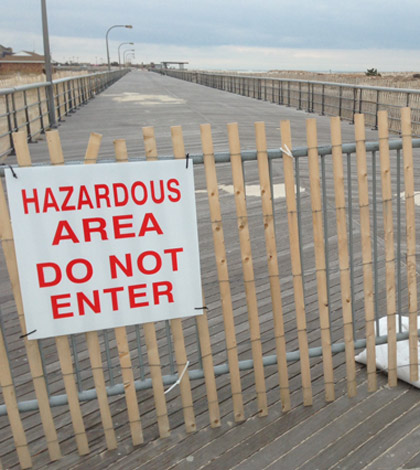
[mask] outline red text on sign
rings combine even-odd
[[[130,310],[137,309],[151,305],[174,304],[173,286],[171,282],[167,281],[154,282],[149,285],[145,283],[123,287],[116,287],[99,290],[93,290],[90,296],[83,292],[78,292],[74,295],[68,293],[51,296],[52,315],[55,320],[65,318],[70,318],[76,316],[84,316],[88,313],[99,314],[103,311],[108,311],[103,305],[111,302],[112,309],[115,313],[120,309],[121,299],[122,296],[128,297],[128,302]]]

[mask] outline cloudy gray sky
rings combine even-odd
[[[135,42],[134,46],[122,46],[121,50],[135,47],[135,62],[173,60],[189,60],[191,68],[234,69],[252,70],[287,69],[350,71],[374,67],[384,71],[420,70],[420,0],[288,0],[61,0],[47,0],[51,50],[54,61],[104,61],[106,57],[105,32],[113,24],[132,24],[134,29],[115,28],[109,34],[112,61],[117,59],[117,46],[123,42]],[[11,47],[15,50],[32,50],[42,52],[42,32],[40,0],[5,0],[8,5],[0,10],[0,44]]]

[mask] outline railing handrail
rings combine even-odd
[[[236,75],[216,73],[213,73],[205,71],[185,71],[171,70],[170,73],[182,74],[183,73],[199,74],[211,76],[224,77],[271,80],[281,82],[287,82],[307,84],[322,85],[336,87],[349,88],[353,89],[354,88],[375,91],[379,91],[398,92],[414,94],[420,94],[420,89],[416,89],[393,87],[373,86],[367,85],[332,82],[286,78],[251,75],[244,75],[240,74]]]
[[[60,79],[56,79],[51,82],[47,81],[42,82],[38,82],[7,88],[0,88],[0,95],[4,95],[18,92],[27,91],[33,89],[40,88],[48,86],[52,84],[54,85],[82,78],[86,78],[95,77],[102,75],[111,74],[121,72],[119,70],[108,72],[109,71],[100,72],[96,72],[91,74],[79,75],[71,77],[65,77]]]
[[[230,162],[231,154],[227,151],[223,152],[214,152],[215,163],[226,163]],[[257,161],[257,150],[241,150],[241,156],[243,161]],[[292,150],[292,155],[297,158],[308,157],[308,147],[297,147]],[[352,154],[356,152],[356,143],[343,143],[341,147],[343,154]],[[379,141],[366,141],[365,146],[366,152],[374,152],[379,151]],[[278,149],[268,149],[267,153],[269,160],[282,158],[282,151],[279,147]],[[321,157],[328,155],[332,155],[332,145],[318,146],[318,155]],[[189,158],[196,164],[204,164],[204,153],[190,153]],[[402,139],[396,139],[394,140],[389,140],[389,150],[402,150]],[[412,141],[412,148],[420,148],[420,138],[414,138]],[[36,167],[49,166],[50,162],[34,162],[31,166]],[[115,162],[113,159],[100,159],[96,164],[107,164]],[[82,160],[65,161],[67,165],[76,165],[83,164]],[[171,160],[175,158],[173,155],[164,155],[159,158],[161,160]],[[4,166],[0,166],[0,177],[4,176]],[[138,161],[140,157],[130,157],[129,161]],[[20,167],[16,164],[10,166],[18,171]]]

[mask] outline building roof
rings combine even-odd
[[[34,52],[24,51],[20,51],[15,53],[6,55],[6,56],[0,59],[0,63],[45,63],[44,56],[38,54]]]

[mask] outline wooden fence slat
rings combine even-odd
[[[220,418],[220,414],[215,376],[214,371],[214,367],[210,336],[206,311],[204,310],[203,314],[196,317],[196,321],[199,337],[202,360],[206,386],[209,411],[210,424],[212,428],[221,426]],[[186,158],[181,126],[172,126],[171,131],[172,141],[175,158]],[[238,413],[235,417],[235,421],[239,421],[243,420],[243,414]],[[204,293],[203,295],[203,306],[205,306]],[[238,400],[234,397],[234,403]]]
[[[107,447],[110,450],[117,448],[117,443],[112,421],[107,394],[104,376],[102,366],[102,362],[99,339],[96,331],[86,333],[86,338],[94,381],[97,394],[100,411]],[[51,163],[54,165],[64,165],[64,157],[61,145],[59,134],[57,130],[50,130],[46,134]],[[87,152],[90,159],[89,164],[97,151],[99,151],[99,145],[95,147],[93,144],[98,138],[91,134]]]
[[[50,406],[43,370],[41,357],[38,342],[34,340],[30,341],[26,335],[27,331],[25,322],[17,267],[17,263],[10,218],[2,183],[0,182],[0,230],[3,250],[15,301],[21,330],[24,337],[24,342],[31,374],[34,385],[35,392],[39,405],[41,420],[47,442],[49,455],[51,460],[58,460],[62,457]],[[20,148],[25,148],[26,144],[26,133],[20,136]],[[26,156],[30,155],[27,148]]]
[[[67,336],[60,336],[55,338],[56,346],[66,392],[68,399],[69,407],[79,454],[82,455],[89,453],[89,447],[79,401],[77,388],[74,375],[73,363],[69,344]],[[50,160],[53,165],[59,165],[64,164],[64,158],[57,129],[47,132],[46,134],[50,156]],[[20,166],[29,165],[26,156],[21,160],[19,154],[17,154],[17,159]]]
[[[405,185],[406,221],[407,255],[407,276],[409,311],[409,344],[410,378],[411,381],[417,381],[419,377],[418,370],[418,326],[417,311],[418,307],[417,288],[416,253],[416,237],[414,191],[414,176],[411,123],[411,113],[410,108],[401,108],[401,124],[403,147],[404,175]]]
[[[67,336],[61,336],[55,338],[58,355],[66,392],[68,399],[69,408],[75,434],[75,438],[79,454],[84,455],[89,453],[89,447],[79,401],[77,388],[74,376],[74,371],[71,353],[68,338]]]
[[[250,238],[247,210],[245,196],[245,184],[243,180],[242,165],[239,168],[234,162],[239,160],[231,158],[232,171],[239,237],[246,297],[248,309],[248,319],[250,334],[252,355],[254,363],[254,370],[258,405],[260,417],[268,414],[268,408],[266,396],[266,388],[263,363],[262,358],[262,350],[258,309],[252,253]],[[203,145],[204,153],[213,152],[208,144],[206,152]],[[211,137],[203,133],[203,141],[207,138],[209,141]],[[216,173],[214,168],[214,184],[217,186]]]
[[[225,288],[221,290],[222,302],[222,311],[224,323],[231,387],[233,404],[234,418],[235,422],[240,422],[245,420],[242,391],[240,376],[236,337],[230,289],[229,283],[224,283]],[[207,370],[208,379],[206,379],[207,389],[212,388],[211,393],[207,396],[212,397],[210,402],[215,403],[214,408],[212,421],[214,426],[220,425],[220,413],[218,407],[218,402],[212,355],[207,352],[206,355],[209,358],[205,360],[208,363]],[[185,151],[182,134],[182,128],[179,126],[172,126],[171,131],[174,154],[175,158],[180,158],[183,154],[185,159]],[[210,337],[207,318],[200,320],[199,331],[206,328],[200,336],[201,349],[203,350],[203,338],[208,345],[207,350],[211,347],[210,342]],[[204,294],[203,295],[203,305],[205,305]],[[208,316],[204,310],[205,315]]]
[[[239,229],[239,236],[246,297],[248,309],[248,318],[251,342],[251,347],[254,364],[254,372],[259,416],[266,416],[268,412],[267,405],[266,388],[262,355],[262,351],[256,292],[247,217],[240,204],[235,191],[235,201],[237,205],[237,213]],[[220,204],[212,138],[210,124],[200,126],[204,163],[209,201],[212,227],[214,239],[215,252],[217,264],[222,266],[220,270],[223,280],[229,282],[226,253],[225,249]]]
[[[195,416],[194,414],[193,401],[189,376],[187,369],[179,385],[181,393],[185,426],[187,432],[192,432],[196,430]],[[180,377],[188,361],[185,347],[185,343],[182,324],[182,319],[174,319],[170,321],[172,333],[174,340],[174,346],[176,362],[177,363],[178,375]]]
[[[46,132],[46,139],[50,157],[51,165],[64,165],[64,156],[58,132],[55,128],[54,130],[50,130]]]
[[[132,440],[134,446],[141,444],[144,441],[136,392],[132,367],[130,351],[125,327],[120,327],[114,329],[119,357],[125,396]],[[126,145],[125,140],[121,139],[114,141],[115,154],[117,162],[123,162],[128,160]]]
[[[125,327],[114,328],[117,345],[124,388],[127,406],[127,411],[129,419],[132,441],[134,446],[141,444],[144,441],[136,392],[132,367],[130,351]],[[114,141],[116,160],[120,162],[128,161],[127,150],[125,140]]]
[[[9,362],[4,339],[3,332],[0,328],[0,361],[1,365],[0,370],[0,384],[4,400],[6,407],[10,425],[20,465],[24,469],[32,467],[32,461],[27,442],[25,433],[18,409],[18,405]]]
[[[283,411],[289,411],[291,407],[286,352],[286,344],[283,314],[281,290],[276,239],[270,178],[270,174],[267,149],[265,126],[263,122],[255,123],[257,155],[261,193],[262,208],[266,246],[266,251],[273,312],[274,334],[275,338],[279,380],[281,402]],[[233,150],[240,154],[238,126],[235,124],[235,140],[238,144],[237,148]],[[242,162],[240,157],[236,159],[241,171],[236,173],[240,177],[242,177]],[[245,193],[243,196],[245,201]]]
[[[109,406],[104,375],[102,365],[101,352],[98,334],[95,330],[85,334],[91,367],[102,421],[107,447],[110,450],[117,448],[117,444],[112,422],[112,418]],[[85,164],[90,164],[95,163],[99,150],[101,138],[100,134],[91,133],[85,156],[86,158]],[[49,136],[49,148],[53,152],[52,154],[56,160],[54,164],[64,164],[64,158],[59,140],[58,132],[54,138],[53,134]],[[58,147],[58,153],[54,152]]]
[[[382,187],[383,216],[384,222],[385,253],[386,273],[387,311],[388,343],[388,382],[389,386],[397,386],[397,359],[396,336],[396,297],[395,274],[395,256],[392,209],[392,196],[390,166],[389,144],[388,123],[387,111],[378,111],[378,118],[379,146],[380,156]]]
[[[118,448],[108,400],[102,362],[100,344],[97,331],[86,332],[86,339],[94,382],[100,411],[101,418],[104,430],[107,447],[110,450]],[[100,147],[102,136],[91,132],[85,156],[84,164],[92,164],[96,163]]]
[[[100,148],[102,139],[102,135],[101,134],[92,132],[90,135],[87,148],[85,154],[84,160],[85,164],[88,163],[96,163]]]
[[[367,361],[368,391],[372,392],[377,390],[376,362],[375,319],[373,273],[372,253],[370,229],[370,217],[369,202],[368,179],[366,156],[366,145],[364,114],[354,114],[356,149],[356,153],[358,180],[359,205],[361,232],[362,260],[363,265],[364,293],[365,321]]]
[[[301,265],[300,248],[295,190],[295,185],[293,169],[293,158],[284,152],[282,154],[283,161],[287,211],[288,217],[289,236],[294,292],[299,349],[300,353],[301,375],[303,398],[303,402],[305,406],[312,405],[312,392],[310,366],[307,334],[305,306]],[[288,148],[291,152],[292,144],[290,126],[290,121],[280,121],[281,136],[281,140],[283,148]]]
[[[27,141],[27,135],[26,130],[21,130],[12,134],[13,142],[14,147],[16,155],[19,155],[20,159],[20,166],[31,166],[31,158]]]
[[[161,437],[168,437],[170,434],[170,429],[162,377],[160,359],[156,335],[155,325],[152,323],[145,323],[143,326],[150,370],[154,395],[159,432]],[[146,152],[146,157],[148,161],[152,161],[157,160],[157,150],[153,127],[143,128],[143,136]]]
[[[338,242],[340,274],[342,309],[346,361],[348,397],[354,397],[357,393],[356,370],[355,361],[352,306],[351,287],[348,238],[347,233],[346,208],[346,202],[344,190],[344,178],[342,150],[341,121],[339,117],[330,118],[331,132],[332,155],[333,165],[337,232]]]
[[[106,442],[108,450],[112,450],[117,448],[117,443],[110,410],[107,393],[103,369],[100,344],[97,331],[86,332],[86,342],[88,349],[89,356],[99,407]]]
[[[199,335],[201,353],[207,393],[207,399],[209,410],[209,415],[210,427],[215,428],[221,426],[220,411],[214,370],[214,366],[208,322],[207,312],[206,311],[201,315],[196,318]],[[203,294],[203,305],[205,305],[205,299]]]
[[[308,153],[308,160],[312,214],[315,258],[316,275],[318,294],[318,304],[320,320],[322,350],[325,388],[325,397],[326,401],[331,401],[335,400],[334,381],[331,346],[331,338],[327,287],[326,264],[326,255],[325,251],[322,206],[320,183],[320,178],[319,161],[316,123],[316,119],[307,119],[306,122]]]
[[[177,159],[185,159],[186,155],[183,138],[182,129],[180,126],[171,126],[171,137],[174,156]],[[182,325],[181,320],[172,320],[171,325],[175,340],[182,341],[182,347],[179,348],[179,358],[176,358],[178,366],[178,374],[181,373],[187,358],[185,352],[184,338],[179,333],[176,335],[174,330],[178,329],[182,332]],[[187,431],[189,426],[191,431],[196,429],[192,398],[189,398],[187,392],[184,392],[186,399],[184,406],[184,410],[191,408],[191,415],[189,418],[185,412],[184,413]],[[214,389],[213,394],[217,398],[212,357],[211,355],[211,368],[205,373],[213,375],[213,378],[210,383],[213,384]],[[184,386],[191,393],[189,377],[186,373],[181,383],[181,387]],[[200,327],[202,328],[206,328],[208,337],[210,337],[208,331],[208,326],[207,322]],[[212,419],[214,420],[219,419],[219,413]],[[233,397],[234,406],[238,399],[233,396]],[[238,421],[237,413],[235,413],[235,420]],[[188,384],[183,385],[184,380],[186,380]],[[206,364],[208,368],[208,360]],[[189,421],[192,425],[188,425]],[[177,354],[176,348],[175,353]]]
[[[170,429],[163,383],[162,379],[161,366],[157,341],[155,326],[153,323],[145,323],[143,326],[151,377],[154,396],[160,438],[168,437],[170,434]]]

